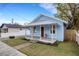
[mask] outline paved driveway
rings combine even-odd
[[[25,54],[23,54],[15,49],[2,42],[0,40],[0,56],[25,56]]]

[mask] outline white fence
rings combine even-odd
[[[79,46],[79,32],[76,32],[76,41],[78,44]]]
[[[23,31],[15,32],[5,33],[1,33],[1,38],[5,38],[11,36],[21,36],[25,35],[25,30],[21,30]]]

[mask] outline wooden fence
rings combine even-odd
[[[76,41],[76,32],[77,31],[73,30],[69,29],[71,30],[65,30],[64,36],[65,34],[64,38],[65,36],[64,40],[67,41]]]
[[[78,32],[75,30],[70,30],[72,29],[68,30],[65,30],[65,34],[64,32],[65,36],[65,41],[73,41],[77,42],[78,46],[79,44],[79,30]]]

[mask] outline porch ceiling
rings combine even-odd
[[[31,26],[42,25],[48,25],[52,24],[57,25],[57,23],[52,22],[50,22],[46,21],[48,22],[45,21],[43,22],[38,22],[34,23],[30,23],[26,26]]]

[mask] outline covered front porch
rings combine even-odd
[[[68,23],[64,21],[59,19],[54,18],[44,15],[40,14],[37,18],[34,19],[36,20],[34,20],[26,26],[28,29],[29,33],[29,35],[27,35],[28,33],[26,33],[26,37],[28,36],[29,37],[32,39],[35,39],[36,37],[36,40],[40,40],[43,41],[43,40],[47,42],[48,41],[52,42],[50,41],[54,40],[63,41],[64,39],[64,33],[65,27],[64,26]]]
[[[27,39],[39,41],[40,42],[49,43],[54,44],[52,43],[56,42],[56,26],[58,25],[52,24],[48,25],[41,25],[37,26],[39,25],[35,26],[30,26],[29,28],[30,32],[29,30],[30,34],[28,36],[26,32],[26,36],[25,36]]]

